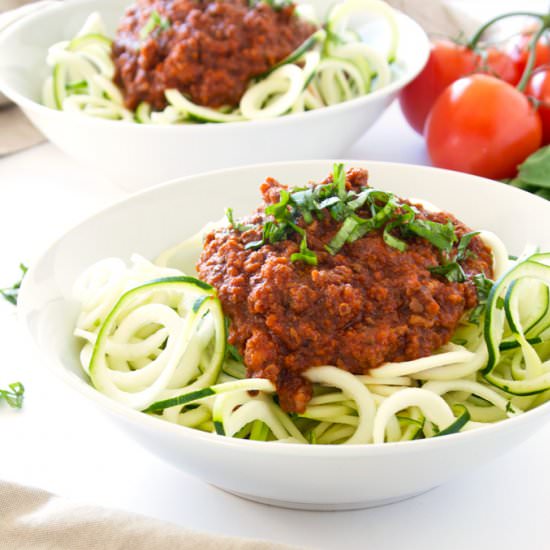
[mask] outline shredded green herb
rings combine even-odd
[[[460,283],[465,282],[467,278],[460,264],[456,261],[452,261],[441,265],[435,266],[428,268],[432,274],[439,275],[446,278],[451,282],[456,282]]]
[[[226,357],[228,357],[240,363],[243,363],[244,361],[242,356],[234,345],[227,343],[226,352]]]
[[[243,358],[234,345],[230,344],[228,340],[229,336],[229,329],[231,322],[230,318],[224,315],[224,320],[226,339],[226,346],[225,359],[230,358],[240,363],[244,363]]]
[[[293,0],[249,0],[249,7],[255,7],[262,3],[266,4],[274,10],[279,11],[287,7],[292,5]]]
[[[239,223],[234,220],[234,216],[233,209],[231,208],[227,208],[225,212],[227,218],[229,222],[230,226],[237,230],[237,231],[242,232],[246,231],[252,228],[254,226]]]
[[[472,276],[472,281],[474,284],[477,292],[478,304],[471,312],[469,316],[469,321],[477,324],[484,310],[485,310],[489,294],[495,282],[486,277],[484,273],[480,273]]]
[[[23,280],[28,270],[27,266],[22,263],[21,262],[19,266],[21,273],[20,278],[13,286],[8,288],[0,289],[0,295],[7,301],[13,305],[17,305],[17,302],[20,288]]]
[[[444,254],[440,265],[429,268],[432,273],[445,277],[452,282],[465,282],[467,277],[459,263],[473,255],[473,254],[468,248],[474,236],[478,235],[480,232],[469,232],[462,236],[458,244],[456,254],[451,258],[449,255],[450,249],[446,248],[443,249]]]
[[[293,253],[290,258],[292,262],[298,261],[302,261],[310,265],[317,265],[318,261],[316,254],[309,249],[307,243],[307,238],[304,232],[300,246],[300,253]]]
[[[423,238],[439,249],[445,251],[450,251],[457,238],[455,233],[455,229],[452,223],[442,224],[428,220],[416,219],[406,225],[406,230],[411,232]]]
[[[152,32],[158,29],[164,31],[170,28],[171,24],[170,20],[168,18],[161,16],[157,10],[153,10],[149,18],[145,24],[141,29],[139,33],[139,36],[142,41],[146,39]]]
[[[407,239],[422,238],[441,251],[442,264],[431,268],[432,272],[453,281],[462,282],[467,279],[459,262],[472,253],[467,249],[475,233],[470,233],[462,237],[452,258],[451,254],[458,240],[454,225],[449,221],[441,223],[420,218],[417,208],[401,201],[392,193],[368,187],[359,190],[347,189],[346,174],[343,163],[336,163],[333,168],[332,181],[321,185],[281,191],[279,201],[266,207],[265,213],[268,218],[262,226],[261,238],[246,244],[245,249],[258,249],[266,244],[273,244],[300,234],[300,251],[291,255],[291,261],[317,265],[318,261],[317,254],[309,248],[306,229],[316,220],[324,220],[327,214],[341,225],[324,249],[332,255],[337,255],[344,246],[362,238],[372,231],[382,229],[384,242],[389,246],[402,252],[407,249]],[[239,231],[251,228],[235,221],[232,210],[227,208],[226,214],[232,227]],[[298,225],[300,219],[303,223]]]
[[[9,385],[9,389],[0,389],[0,401],[4,400],[10,407],[20,409],[22,408],[24,397],[24,386],[20,382],[16,382]]]

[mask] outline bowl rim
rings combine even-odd
[[[86,124],[98,124],[108,128],[136,128],[136,131],[148,131],[152,128],[162,132],[183,132],[208,131],[212,128],[243,128],[253,124],[253,127],[272,127],[294,121],[298,124],[304,120],[312,121],[361,107],[382,98],[398,92],[415,78],[425,66],[429,58],[430,45],[428,36],[416,21],[398,10],[395,10],[400,28],[407,28],[417,36],[422,47],[416,54],[417,63],[407,65],[397,79],[386,86],[360,97],[334,105],[302,113],[294,113],[268,119],[250,120],[226,123],[182,124],[156,125],[142,124],[123,120],[119,121],[83,116],[79,114],[49,108],[21,93],[8,84],[0,69],[0,91],[23,109],[30,109],[58,117],[68,117]],[[95,0],[73,0],[69,2],[58,2],[46,5],[24,16],[0,32],[0,46],[14,36],[24,34],[27,25],[37,19],[44,19],[47,25],[47,19],[56,15],[62,16],[64,11],[82,9],[82,5],[93,4]]]
[[[308,445],[296,443],[263,442],[238,439],[205,432],[169,422],[127,407],[101,393],[89,383],[64,367],[58,357],[43,352],[34,337],[27,319],[32,311],[31,300],[29,296],[32,277],[25,277],[21,286],[17,309],[17,316],[38,352],[45,355],[46,364],[56,377],[62,380],[74,391],[88,398],[99,406],[128,423],[150,427],[176,437],[222,448],[229,448],[245,452],[306,456],[320,459],[376,456],[406,452],[421,452],[447,445],[458,445],[462,442],[475,441],[484,434],[506,431],[530,419],[550,412],[550,401],[523,413],[475,430],[466,431],[439,438],[428,438],[410,441],[388,442],[376,444]],[[222,175],[230,176],[244,171],[263,170],[267,171],[281,167],[313,167],[335,162],[343,162],[347,165],[354,164],[368,167],[376,166],[382,169],[398,166],[402,169],[427,173],[436,172],[443,177],[450,174],[473,180],[484,186],[500,186],[505,185],[496,181],[464,173],[426,166],[392,162],[340,159],[325,159],[253,164],[226,169],[215,170],[169,180],[156,186],[133,193],[111,203],[73,225],[47,247],[30,268],[30,275],[70,235],[79,228],[130,202],[156,193],[163,188],[186,186],[195,178],[212,178]],[[527,194],[534,201],[550,205],[546,200],[514,187],[506,186],[507,193],[518,196]]]

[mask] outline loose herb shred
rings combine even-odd
[[[266,207],[265,212],[267,215],[271,215],[278,221],[285,221],[289,219],[290,213],[288,208],[290,199],[290,193],[286,190],[281,190],[279,202]]]
[[[267,5],[276,11],[280,11],[286,7],[291,6],[293,0],[249,0],[249,6],[253,8],[257,6],[262,3]]]
[[[171,25],[170,20],[160,15],[158,11],[153,10],[149,18],[146,23],[141,29],[139,35],[142,41],[146,39],[150,34],[158,28],[163,31],[169,29]]]
[[[24,396],[24,386],[20,382],[16,382],[9,385],[9,389],[0,389],[0,401],[3,400],[12,408],[21,409],[23,404]]]
[[[386,225],[384,229],[383,236],[384,242],[390,246],[402,252],[406,250],[407,246],[405,242],[391,234],[391,231],[395,228],[399,226],[399,222],[393,222]]]
[[[226,357],[232,358],[234,360],[240,363],[244,362],[242,355],[238,352],[237,348],[231,344],[227,343],[226,348]]]
[[[344,166],[342,163],[334,164],[333,175],[333,181],[337,188],[338,197],[340,201],[344,202],[347,196],[346,187],[346,175]]]
[[[480,273],[473,276],[472,279],[476,289],[478,300],[478,304],[471,312],[469,316],[469,321],[478,324],[481,316],[486,307],[489,294],[494,284],[492,280],[486,277],[484,273]]]
[[[300,245],[300,253],[293,253],[290,258],[292,262],[298,261],[302,261],[310,265],[317,265],[318,261],[316,254],[308,248],[307,241],[307,237],[304,232]]]
[[[335,196],[333,196],[325,199],[318,203],[317,203],[316,207],[320,210],[330,207],[339,202],[341,202],[339,198]]]
[[[224,323],[226,338],[226,343],[225,358],[231,358],[240,363],[244,363],[243,358],[238,351],[236,347],[229,343],[227,340],[229,336],[229,329],[231,322],[230,318],[224,315]]]
[[[457,248],[457,254],[456,258],[458,262],[459,261],[466,259],[473,254],[468,249],[470,243],[474,236],[479,235],[480,231],[474,231],[465,234],[461,238]]]
[[[244,232],[252,228],[254,226],[239,223],[234,220],[234,216],[233,209],[231,208],[227,208],[225,212],[227,218],[231,227],[240,232]]]
[[[456,254],[451,258],[448,257],[448,249],[443,249],[444,253],[447,253],[443,258],[441,265],[430,267],[429,270],[434,274],[446,277],[449,281],[462,283],[466,281],[467,277],[462,268],[460,262],[473,255],[473,254],[468,248],[472,240],[480,232],[469,232],[462,236],[457,247]]]
[[[13,305],[17,305],[17,302],[20,288],[23,280],[28,270],[27,266],[22,263],[21,262],[19,266],[21,273],[20,278],[13,286],[8,288],[0,289],[0,295],[7,301]]]
[[[442,224],[428,220],[416,219],[406,226],[407,230],[423,238],[439,249],[445,251],[450,251],[457,238],[455,233],[455,229],[452,223]]]
[[[465,282],[467,278],[462,268],[458,262],[450,262],[443,265],[435,266],[428,268],[432,274],[439,275],[446,278],[451,282],[456,282],[460,283]]]
[[[326,247],[326,249],[331,255],[335,255],[344,245],[350,238],[353,233],[359,226],[363,220],[357,216],[349,216],[344,222],[342,226],[337,233]]]
[[[354,211],[362,207],[366,202],[372,190],[367,189],[360,192],[357,197],[349,201],[347,205],[350,209]]]

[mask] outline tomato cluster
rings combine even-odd
[[[400,96],[401,108],[411,127],[425,136],[430,157],[435,166],[457,170],[496,179],[513,178],[517,172],[517,166],[544,144],[550,143],[550,44],[543,34],[530,29],[516,36],[501,49],[490,47],[483,50],[443,40],[433,42],[427,65],[417,78],[404,89]],[[524,77],[531,48],[535,49],[532,75]]]

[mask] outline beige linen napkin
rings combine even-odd
[[[12,105],[9,105],[4,107],[0,108],[0,157],[29,148],[43,141],[45,137],[36,129],[32,125],[18,108]]]
[[[14,106],[0,93],[0,157],[29,148],[43,141],[44,137],[26,118],[21,111]],[[17,11],[7,11],[17,8],[21,8],[26,4],[31,3],[27,0],[0,0],[0,30],[12,20],[13,14]]]
[[[209,535],[181,528],[174,525],[132,514],[75,503],[52,495],[46,492],[6,482],[0,482],[0,549],[7,550],[163,550],[170,548],[181,550],[298,550],[298,548],[265,541]]]

